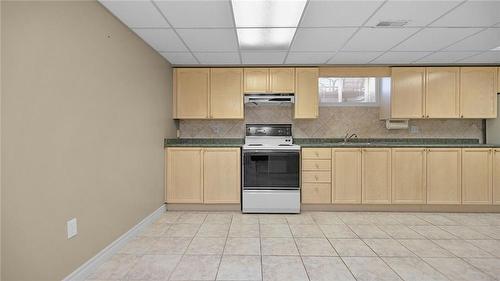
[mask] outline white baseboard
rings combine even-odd
[[[65,278],[64,277],[63,281],[82,281],[87,279],[94,270],[114,254],[132,238],[149,225],[153,222],[167,210],[165,204],[159,208],[145,218],[102,250],[97,254],[86,262]]]

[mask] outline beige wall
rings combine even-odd
[[[3,280],[60,280],[163,204],[163,137],[175,137],[175,127],[171,118],[171,67],[167,62],[96,2],[17,2],[2,2],[2,102],[1,106],[2,146],[1,170],[2,198]],[[78,234],[74,239],[66,240],[66,221],[74,217],[78,219]]]
[[[211,138],[215,137],[228,138],[244,138],[244,123],[293,123],[294,138],[340,138],[344,136],[347,129],[356,134],[361,138],[469,138],[482,139],[482,123],[480,119],[430,120],[410,120],[410,126],[415,126],[419,132],[413,133],[408,130],[386,130],[385,121],[379,120],[379,107],[320,107],[320,114],[318,119],[310,120],[292,120],[292,108],[281,106],[245,106],[245,120],[180,120],[180,136],[186,138]]]

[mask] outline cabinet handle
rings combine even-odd
[[[319,179],[317,175],[315,175],[315,180],[318,180]]]
[[[464,118],[464,115],[461,115],[461,118]]]
[[[429,118],[429,115],[427,115],[426,118]]]
[[[316,162],[315,166],[318,170],[319,166]]]
[[[422,115],[422,118],[425,118],[425,115]]]
[[[314,153],[316,154],[314,155],[319,156],[319,153],[317,152]]]

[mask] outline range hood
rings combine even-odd
[[[244,99],[244,103],[248,105],[290,105],[294,103],[294,94],[245,94]]]

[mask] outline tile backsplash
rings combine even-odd
[[[311,120],[293,120],[292,106],[245,106],[245,120],[180,120],[179,127],[181,138],[243,138],[245,133],[245,123],[293,123],[293,137],[300,138],[339,138],[344,136],[347,130],[356,134],[361,138],[473,138],[482,140],[482,123],[480,119],[418,120],[410,120],[410,129],[400,130],[387,130],[384,121],[379,120],[379,107],[320,107],[320,113],[319,118]]]

